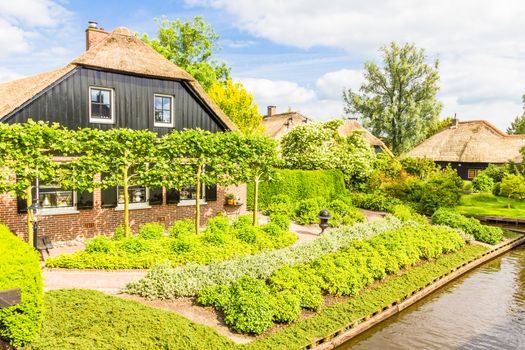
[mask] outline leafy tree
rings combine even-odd
[[[451,117],[447,117],[447,118],[435,122],[435,124],[429,128],[425,137],[425,139],[430,137],[436,134],[449,125],[455,120]]]
[[[357,93],[350,89],[342,94],[346,105],[345,112],[349,114],[358,114],[361,118],[365,127],[370,128],[374,135],[385,140],[387,144],[396,155],[406,151],[423,139],[431,128],[435,125],[442,106],[436,99],[436,95],[439,89],[438,84],[439,77],[437,59],[431,65],[425,63],[426,57],[423,49],[418,49],[412,44],[407,44],[400,46],[393,42],[386,46],[381,48],[383,59],[382,67],[370,61],[365,64],[364,82]]]
[[[253,104],[253,97],[244,87],[240,82],[234,83],[229,79],[225,85],[217,82],[214,82],[208,92],[210,96],[222,110],[239,128],[243,134],[248,135],[253,134],[258,132],[262,132],[261,128],[261,124],[263,117],[259,114],[257,104]]]
[[[432,174],[439,170],[440,168],[432,159],[426,158],[418,158],[406,157],[400,160],[404,170],[409,174],[414,175],[422,179],[426,179]]]
[[[517,116],[508,129],[507,127],[507,133],[510,134],[525,134],[525,95],[523,95],[522,98],[523,107],[523,111],[524,111],[521,116]]]
[[[213,83],[217,81],[225,83],[229,79],[230,73],[230,68],[223,63],[218,62],[212,58],[214,53],[221,48],[216,44],[219,37],[210,25],[206,24],[201,16],[197,16],[191,21],[182,22],[179,18],[175,22],[164,17],[157,21],[158,27],[157,38],[150,40],[147,34],[142,34],[142,40],[168,59],[191,74],[204,88],[205,90],[209,90]]]
[[[511,209],[511,199],[513,198],[519,200],[525,200],[525,179],[523,176],[511,174],[507,174],[503,179],[500,186],[500,194],[508,198],[508,208]]]
[[[51,125],[43,122],[36,122],[29,120],[26,124],[0,124],[0,156],[1,162],[0,191],[5,192],[13,191],[25,199],[28,207],[33,203],[32,189],[37,179],[42,183],[49,183],[55,181],[57,170],[61,164],[53,161],[54,153],[61,149],[61,142],[70,138],[68,131],[55,124]],[[32,213],[28,211],[27,219],[28,233],[28,242],[33,242],[33,232],[31,218]],[[16,173],[16,182],[14,177]]]

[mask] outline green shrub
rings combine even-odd
[[[435,211],[441,207],[453,207],[458,204],[463,192],[463,182],[456,172],[456,171],[449,167],[439,172],[434,173],[429,177],[424,186],[419,204],[419,212],[430,215]]]
[[[122,243],[120,247],[123,251],[134,254],[140,253],[148,250],[148,247],[147,242],[139,238],[133,237],[129,237],[122,240]]]
[[[141,225],[139,229],[139,237],[143,239],[157,239],[163,236],[165,229],[163,224],[159,223],[148,223]]]
[[[283,232],[282,228],[280,227],[276,224],[272,222],[270,222],[267,224],[262,226],[262,229],[267,235],[275,237],[281,235]]]
[[[322,295],[320,287],[322,280],[319,276],[316,275],[314,270],[305,265],[301,266],[293,267],[287,265],[276,271],[269,277],[268,282],[273,293],[278,293],[283,291],[287,291],[294,294],[299,300],[301,308],[312,310],[318,310],[322,304]]]
[[[189,252],[193,250],[196,244],[195,240],[193,236],[188,234],[189,235],[181,235],[174,239],[171,245],[172,250],[176,253],[179,254],[185,253]]]
[[[35,339],[39,332],[43,316],[43,289],[39,255],[33,248],[11,233],[6,226],[0,224],[0,290],[16,288],[21,288],[21,303],[7,308],[0,309],[0,338],[17,347],[26,345]]]
[[[480,221],[474,218],[468,218],[462,215],[454,209],[445,208],[441,208],[434,213],[432,217],[433,223],[437,225],[444,225],[461,230],[468,234],[472,235],[476,240],[490,244],[495,244],[503,239],[503,232],[501,228],[488,226],[480,224]]]
[[[220,231],[216,229],[208,229],[208,228],[204,231],[203,236],[203,240],[208,244],[214,246],[219,246],[224,245],[227,239],[225,234],[224,231]]]
[[[270,218],[270,223],[272,223],[278,226],[281,230],[285,231],[289,231],[291,222],[290,218],[288,216],[280,214],[272,214],[274,215],[270,215],[269,220]]]
[[[235,235],[237,239],[246,243],[250,244],[254,244],[257,240],[257,230],[258,229],[253,226],[246,226],[235,230]]]
[[[268,216],[275,215],[282,215],[290,217],[293,215],[294,210],[294,206],[284,203],[270,203],[262,210],[263,214]]]
[[[492,164],[489,164],[489,166],[478,174],[478,176],[480,175],[484,175],[490,177],[493,181],[495,183],[500,183],[503,179],[509,172],[509,170],[507,166],[500,166]]]
[[[259,203],[261,210],[264,210],[272,203],[275,196],[279,196],[278,198],[286,194],[291,200],[290,205],[304,199],[320,197],[328,200],[337,196],[347,193],[342,172],[335,170],[297,170],[281,169],[276,171],[276,177],[272,181],[262,182],[260,184]],[[247,199],[247,203],[253,203],[253,184],[248,185]]]
[[[244,214],[246,215],[241,215],[236,218],[234,225],[234,229],[237,229],[253,225],[253,218],[251,214]]]
[[[403,204],[400,200],[392,196],[388,197],[383,194],[379,192],[367,194],[368,193],[353,193],[352,198],[356,206],[356,207],[376,211],[382,211],[391,212],[396,205]]]
[[[230,227],[231,227],[229,218],[225,215],[224,214],[220,214],[212,218],[208,219],[207,223],[206,230],[218,233],[222,233],[226,234],[230,232]]]
[[[365,222],[366,218],[359,209],[353,207],[340,199],[335,199],[328,204],[328,209],[332,217],[328,224],[332,227],[337,227],[341,225],[352,225],[358,222]]]
[[[124,238],[125,237],[125,233],[124,226],[125,225],[121,224],[119,225],[118,225],[114,232],[113,239],[115,240],[119,240]],[[131,230],[130,228],[130,232],[132,232]]]
[[[105,236],[98,236],[92,239],[91,239],[86,242],[85,251],[89,253],[97,252],[108,253],[111,251],[111,243],[109,239]]]
[[[200,291],[196,301],[204,306],[212,306],[217,309],[220,310],[224,309],[230,302],[230,286],[224,285],[216,285],[218,286],[209,287],[204,289]]]
[[[319,220],[317,216],[322,208],[322,198],[308,198],[310,199],[305,199],[298,202],[295,211],[295,220],[299,225],[312,224],[318,222]]]
[[[274,315],[273,320],[279,323],[290,323],[296,320],[299,316],[301,312],[301,305],[300,300],[295,294],[287,290],[285,290],[278,293],[274,296],[273,311]]]
[[[274,311],[273,308],[273,299],[269,289],[263,281],[254,279],[249,277],[243,277],[231,286],[230,291],[230,301],[226,306],[224,310],[225,317],[224,319],[226,324],[236,331],[245,333],[260,334],[272,325]]]
[[[398,218],[403,221],[414,221],[421,224],[427,224],[428,222],[427,217],[426,217],[415,212],[415,210],[408,206],[404,205],[396,205],[393,209],[392,214]]]
[[[491,193],[493,189],[495,184],[493,179],[487,175],[482,172],[472,180],[472,187],[475,192],[487,192]]]
[[[190,219],[183,219],[181,220],[176,221],[169,227],[168,232],[169,230],[169,235],[174,238],[185,236],[193,234],[195,230],[195,226],[194,222]]]
[[[439,166],[432,160],[428,158],[418,158],[404,157],[401,161],[403,168],[407,173],[418,177],[422,179],[427,177],[435,172],[439,170]]]

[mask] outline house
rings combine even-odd
[[[525,135],[508,135],[487,121],[483,120],[459,121],[455,119],[452,123],[436,134],[424,141],[405,155],[409,157],[431,159],[443,167],[449,165],[456,170],[463,179],[473,179],[479,171],[484,169],[490,164],[500,165],[509,162],[522,162],[522,157],[520,151],[525,145]]]
[[[0,84],[0,123],[23,123],[29,119],[55,122],[72,129],[82,127],[103,129],[116,128],[147,129],[161,135],[186,128],[197,128],[217,132],[238,129],[234,125],[190,74],[172,63],[139,39],[126,28],[118,28],[110,33],[98,28],[95,22],[91,22],[86,31],[86,51],[65,66],[52,71]],[[43,217],[40,224],[40,232],[54,240],[70,240],[78,236],[89,237],[95,234],[112,234],[117,226],[123,222],[123,196],[120,188],[78,193],[73,191],[65,191],[53,184],[41,184],[39,197]],[[194,214],[196,189],[191,185],[179,191],[167,189],[130,188],[131,225],[135,231],[145,222],[163,222],[166,226],[181,218],[191,218]],[[23,237],[26,233],[26,201],[9,194],[2,194],[0,198],[0,222],[8,225],[11,230]],[[245,202],[245,187],[219,188],[213,186],[203,189],[202,221],[224,211],[225,193],[234,192]]]
[[[276,106],[267,106],[267,115],[263,117],[262,125],[265,129],[265,135],[274,139],[279,140],[295,127],[313,121],[311,118],[305,116],[298,112],[292,111],[281,113],[276,113]],[[386,145],[381,140],[377,138],[364,128],[355,120],[344,120],[344,124],[337,130],[341,136],[349,136],[356,131],[362,132],[364,139],[369,142],[374,149],[376,153],[385,153],[393,157],[393,155]]]

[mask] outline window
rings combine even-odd
[[[149,207],[148,194],[148,189],[144,187],[138,186],[129,186],[128,188],[130,208],[138,208]],[[123,209],[124,203],[124,191],[122,186],[117,187],[118,204],[117,209]]]
[[[74,191],[69,191],[61,189],[58,185],[39,185],[39,203],[42,209],[42,214],[44,215],[76,212],[75,202],[76,194]]]
[[[114,124],[114,103],[113,90],[108,88],[90,87],[89,90],[90,97],[89,114],[90,118],[90,122],[95,123],[99,123]]]
[[[479,169],[468,169],[468,173],[467,176],[469,179],[473,179],[474,178],[478,175]]]
[[[179,193],[180,197],[180,202],[182,205],[189,204],[195,204],[197,196],[196,186],[194,185],[188,185],[183,187],[182,187]],[[201,187],[200,199],[204,202],[206,197],[205,192],[205,187],[203,184]]]
[[[154,126],[169,127],[174,127],[173,112],[174,111],[173,104],[173,96],[156,94],[154,96]]]

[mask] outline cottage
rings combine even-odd
[[[265,130],[265,135],[274,139],[279,140],[295,127],[312,121],[312,119],[298,112],[292,111],[281,113],[276,113],[276,106],[267,106],[267,115],[263,117],[262,125]],[[373,135],[355,120],[344,120],[344,124],[337,130],[341,136],[349,136],[356,131],[362,132],[364,139],[369,142],[374,149],[376,153],[385,153],[392,156],[391,152],[385,144],[379,139]]]
[[[105,129],[116,128],[147,129],[161,135],[186,128],[198,128],[218,132],[238,129],[234,125],[190,74],[163,57],[125,28],[118,28],[110,33],[98,28],[93,21],[86,30],[86,51],[64,67],[26,78],[0,84],[0,123],[23,123],[29,119],[56,122],[73,130],[81,127]],[[70,240],[78,236],[89,237],[95,234],[111,234],[122,220],[122,191],[118,188],[79,193],[72,191],[65,191],[53,184],[40,184],[39,198],[43,216],[40,226],[40,232],[54,240]],[[180,191],[168,189],[153,189],[134,187],[130,189],[132,215],[131,225],[135,231],[140,224],[147,222],[161,222],[168,225],[174,220],[192,216],[194,212],[196,188],[189,186]],[[10,194],[2,194],[0,198],[0,222],[8,225],[11,230],[23,237],[26,233],[26,202]],[[226,192],[233,192],[245,199],[245,187],[219,188],[212,186],[201,191],[203,201],[202,220],[222,212]]]
[[[522,157],[520,151],[525,145],[525,135],[509,135],[503,132],[490,123],[484,120],[460,121],[456,120],[439,132],[423,142],[405,155],[409,157],[420,158],[427,158],[432,160],[442,167],[449,165],[456,170],[463,179],[473,179],[479,171],[484,169],[490,164],[504,164],[508,162],[522,162]]]

